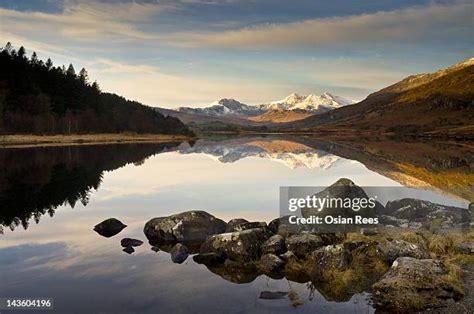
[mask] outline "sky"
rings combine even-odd
[[[181,106],[203,106],[221,98],[234,98],[246,104],[257,104],[281,99],[293,92],[304,94],[319,94],[326,92],[360,101],[371,93],[412,74],[431,72],[474,56],[474,5],[473,1],[375,0],[354,1],[336,0],[203,0],[145,1],[11,0],[1,0],[0,5],[0,41],[2,46],[9,41],[17,48],[23,44],[29,53],[36,51],[41,59],[51,58],[56,65],[73,63],[77,71],[85,66],[92,80],[97,80],[102,90],[116,93],[151,106],[170,108]]]

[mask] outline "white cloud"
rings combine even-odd
[[[395,41],[432,40],[454,37],[458,39],[463,36],[468,36],[472,35],[474,3],[470,2],[459,2],[452,5],[433,5],[390,11],[383,11],[371,14],[314,19],[283,24],[274,24],[221,32],[188,32],[176,33],[168,39],[177,46],[190,47],[218,47],[253,48],[280,47],[284,48],[297,47],[319,47],[331,45]]]
[[[134,2],[114,3],[92,2],[84,3],[68,2],[65,3],[63,12],[59,14],[46,13],[40,12],[18,11],[7,9],[0,9],[0,17],[3,29],[17,32],[26,32],[40,35],[48,32],[54,35],[59,35],[64,38],[71,39],[94,40],[148,40],[156,38],[153,34],[140,30],[137,26],[138,22],[146,21],[156,15],[165,10],[173,9],[172,5],[164,5],[156,3],[138,3]]]

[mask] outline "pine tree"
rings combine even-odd
[[[48,58],[45,64],[48,69],[48,70],[52,68],[53,67],[53,63],[50,58]]]
[[[87,84],[88,82],[89,76],[88,78],[88,73],[85,68],[82,68],[80,72],[79,73],[79,78],[82,83]]]
[[[36,65],[39,63],[38,58],[36,52],[33,52],[31,57],[30,60],[31,64]]]
[[[18,57],[22,59],[24,59],[26,54],[25,48],[22,46],[21,46],[18,51],[17,54]]]
[[[11,42],[7,42],[7,43],[3,49],[2,50],[2,51],[6,51],[9,55],[11,53],[12,47]]]
[[[70,76],[76,76],[75,70],[72,64],[70,64],[66,72],[67,75]]]
[[[99,92],[100,92],[100,88],[98,83],[96,82],[98,81],[94,81],[91,86],[92,86],[93,89]]]

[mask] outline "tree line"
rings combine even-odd
[[[111,93],[102,92],[97,82],[90,82],[87,71],[84,67],[77,74],[73,65],[65,66],[54,66],[50,57],[45,61],[39,59],[34,51],[31,56],[27,57],[25,47],[20,47],[17,51],[12,47],[11,43],[7,43],[0,51],[0,134],[56,134],[87,133],[115,133],[126,132],[168,134],[190,134],[188,128],[177,118],[164,116],[153,108]]]

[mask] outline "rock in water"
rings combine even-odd
[[[149,241],[158,243],[163,242],[195,242],[204,241],[208,236],[221,233],[225,231],[227,224],[223,221],[204,211],[189,211],[166,217],[162,217],[154,218],[147,222],[144,228],[144,232]]]
[[[189,254],[189,252],[188,248],[180,243],[177,243],[172,249],[170,253],[171,254],[171,258],[174,263],[182,264],[187,258]]]
[[[143,243],[143,241],[137,239],[125,238],[121,240],[121,246],[124,247],[134,247],[141,246]]]
[[[296,256],[300,257],[304,257],[325,244],[319,236],[312,234],[304,233],[306,234],[296,234],[291,236],[286,239],[287,250],[293,252]]]
[[[410,257],[420,259],[426,259],[431,257],[428,252],[420,248],[419,246],[403,240],[393,240],[391,241],[387,241],[377,244],[377,254],[381,259],[391,263],[399,257]]]
[[[315,195],[318,198],[322,199],[326,198],[335,199],[355,199],[359,201],[364,200],[368,203],[370,198],[363,189],[347,178],[342,178],[330,186]],[[376,213],[383,211],[384,206],[376,200],[373,208],[369,207],[361,208],[357,211],[354,211],[353,208],[347,208],[344,206],[339,206],[316,208],[301,208],[302,217],[319,216],[325,215],[329,213],[334,216],[340,215],[344,217],[352,217],[357,215],[361,215],[367,217],[374,217]]]
[[[109,238],[121,232],[127,226],[117,219],[113,218],[110,218],[96,225],[93,230],[95,231],[102,236]]]
[[[135,251],[133,247],[129,246],[130,247],[125,247],[122,251],[128,254],[131,254],[135,252]]]
[[[277,256],[273,254],[266,254],[264,255],[263,255],[260,261],[261,267],[265,273],[270,273],[281,270],[284,266],[285,262]]]
[[[281,254],[285,252],[286,251],[286,247],[284,238],[280,235],[274,235],[271,237],[266,241],[262,244],[262,254],[272,253],[273,254]]]
[[[463,293],[445,277],[448,271],[440,260],[426,259],[421,260],[409,257],[400,257],[395,260],[392,266],[379,282],[375,283],[372,287],[374,292],[372,298],[373,298],[375,307],[383,311],[407,312],[415,312],[430,308],[434,308],[445,305],[448,299],[459,300]]]
[[[265,228],[255,228],[238,232],[224,233],[211,236],[203,243],[200,249],[200,253],[217,253],[225,255],[228,258],[235,261],[250,261],[259,259],[261,255],[261,245],[271,236],[271,232]]]

